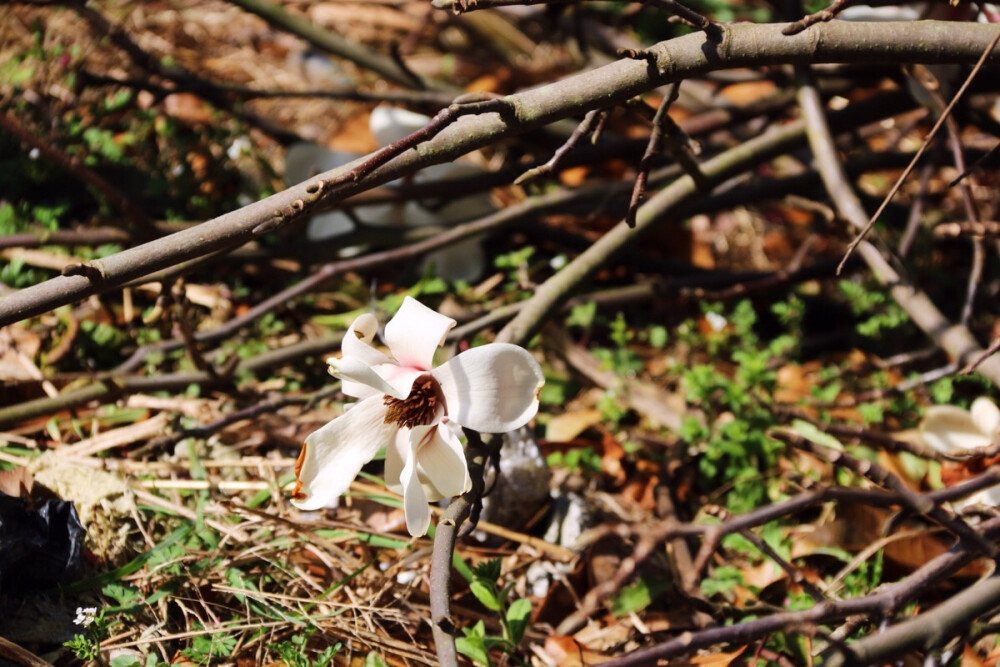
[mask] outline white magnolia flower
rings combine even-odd
[[[1000,408],[988,398],[980,397],[973,402],[969,410],[950,405],[937,405],[929,407],[921,427],[922,436],[927,445],[939,452],[946,454],[953,454],[990,445],[996,437],[1000,428]]]
[[[308,510],[326,507],[347,489],[360,470],[381,448],[386,447],[385,474],[387,487],[403,495],[407,528],[412,536],[425,535],[430,521],[428,502],[465,493],[471,483],[460,438],[462,427],[488,433],[500,433],[518,429],[534,417],[538,408],[538,394],[545,380],[538,364],[528,352],[513,344],[493,343],[467,350],[434,368],[433,355],[456,322],[407,297],[396,315],[386,324],[384,336],[391,356],[373,347],[378,320],[369,313],[357,318],[344,336],[341,358],[328,359],[331,374],[341,379],[344,394],[359,399],[349,410],[306,438],[296,466],[297,483],[292,495],[295,506]]]
[[[415,201],[359,206],[351,212],[364,224],[380,227],[438,225],[449,226],[488,215],[495,210],[487,192],[464,197],[450,197],[444,200]],[[285,181],[289,184],[301,182],[312,176],[344,165],[361,156],[353,153],[334,151],[315,143],[296,143],[286,153]],[[424,263],[434,265],[438,276],[451,280],[475,280],[482,274],[485,264],[485,257],[480,240],[473,238],[428,254]],[[427,125],[431,120],[428,116],[389,106],[379,106],[372,111],[368,124],[380,149],[402,139]],[[348,213],[336,210],[312,216],[306,233],[310,240],[327,240],[349,233],[356,227]],[[414,175],[411,181],[416,184],[474,175],[483,171],[477,166],[467,162],[458,161],[426,167]],[[345,256],[359,253],[362,248],[352,247],[342,251]]]
[[[939,452],[946,454],[958,454],[990,445],[996,440],[1000,429],[1000,408],[992,401],[985,397],[979,397],[972,404],[969,410],[950,405],[937,405],[929,407],[920,428],[923,440],[928,446]],[[1000,486],[996,486],[973,495],[955,504],[960,507],[978,504],[996,505],[1000,506]]]

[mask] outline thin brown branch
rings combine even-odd
[[[834,0],[830,5],[823,9],[812,14],[806,16],[790,24],[783,30],[783,34],[789,36],[797,34],[818,23],[830,21],[839,13],[853,4],[854,0]]]
[[[686,633],[650,647],[641,649],[603,663],[611,667],[627,667],[654,664],[656,660],[691,654],[700,649],[735,643],[740,644],[760,639],[774,633],[809,626],[816,626],[853,617],[883,616],[891,613],[917,598],[933,585],[973,561],[976,556],[970,552],[954,549],[932,559],[903,580],[884,585],[875,592],[864,597],[824,602],[802,611],[787,611],[724,626],[715,626],[704,630]],[[985,535],[995,535],[1000,525],[1000,519],[992,519],[980,527]],[[977,616],[982,614],[981,607],[977,605]],[[993,603],[991,587],[989,603]],[[881,637],[882,632],[871,637]],[[861,664],[874,664],[866,661]]]
[[[645,152],[640,162],[625,220],[630,228],[635,228],[636,214],[640,204],[645,198],[646,183],[652,166],[653,157],[660,151],[669,109],[679,96],[680,82],[678,81],[672,85],[670,93],[661,102],[653,119],[652,129]]]
[[[556,150],[551,158],[543,164],[526,171],[514,180],[514,185],[519,185],[528,181],[553,172],[564,156],[574,148],[584,136],[588,135],[599,121],[607,116],[607,110],[595,110],[587,113],[585,117],[562,146]]]
[[[835,667],[872,665],[889,663],[899,655],[917,649],[927,651],[939,648],[953,637],[966,632],[974,620],[995,611],[1000,605],[1000,575],[993,575],[957,593],[932,609],[840,648],[840,652],[832,656],[826,664]]]
[[[949,322],[926,294],[899,274],[876,246],[863,239],[863,233],[856,238],[856,244],[862,257],[878,281],[887,287],[890,294],[916,325],[957,363],[964,363],[980,354],[981,348],[971,332],[965,326]],[[799,97],[810,145],[819,171],[830,198],[842,216],[856,228],[864,230],[871,222],[846,177],[827,123],[823,106],[817,91],[808,81],[808,71],[800,71]],[[1000,360],[981,367],[980,373],[996,385],[1000,387]],[[996,42],[1000,37],[999,31],[991,42]]]
[[[887,470],[869,461],[856,458],[844,452],[823,446],[796,435],[782,432],[773,432],[773,437],[803,451],[807,451],[827,461],[835,466],[840,466],[871,481],[882,488],[886,488],[896,493],[902,500],[905,507],[917,514],[925,516],[951,532],[960,540],[966,543],[966,548],[975,548],[992,558],[998,554],[997,546],[983,539],[979,533],[959,516],[955,516],[937,505],[927,497],[911,490],[903,481]]]
[[[79,0],[60,0],[71,8],[90,24],[93,33],[101,38],[108,38],[113,44],[126,53],[140,66],[151,74],[190,85],[201,86],[199,94],[206,100],[215,106],[228,112],[265,132],[284,144],[302,140],[300,136],[281,127],[269,119],[260,116],[240,107],[229,97],[221,93],[210,84],[202,82],[200,78],[180,65],[166,63],[141,47],[122,28],[111,23],[101,12]]]
[[[864,489],[835,487],[803,492],[787,500],[771,504],[743,514],[727,517],[720,524],[664,523],[658,525],[616,526],[604,531],[592,531],[591,541],[609,533],[635,537],[637,546],[612,577],[589,590],[578,609],[564,619],[557,628],[558,634],[570,634],[583,625],[588,617],[599,608],[601,601],[618,591],[627,583],[638,567],[656,553],[658,546],[672,539],[687,537],[702,537],[703,543],[692,569],[696,578],[725,536],[765,524],[778,518],[789,517],[827,502],[850,502],[885,507],[903,507],[907,502],[900,494],[880,489]],[[956,548],[933,560],[911,576],[910,583],[899,582],[881,590],[886,596],[875,604],[842,616],[835,610],[841,605],[871,603],[871,598],[833,602],[833,618],[822,616],[823,621],[839,620],[855,613],[892,610],[903,604],[898,595],[901,586],[909,595],[917,596],[924,587],[946,575],[941,572],[953,572],[979,557],[979,552]],[[962,497],[1000,481],[1000,471],[992,471],[960,485],[936,492],[920,494],[917,504],[935,504]],[[685,653],[685,643],[672,640],[639,653],[646,656],[668,657]],[[727,641],[714,637],[712,630],[706,630],[706,636],[696,632],[697,645],[686,650],[710,646]],[[981,533],[1000,530],[1000,519],[994,519],[979,528]],[[813,622],[789,612],[781,622]],[[729,628],[737,638],[754,626],[750,623],[739,624],[749,628],[742,631]],[[775,631],[775,626],[768,626],[768,630],[760,635],[746,635],[742,642]],[[639,661],[619,664],[649,664]]]
[[[849,246],[842,261],[842,265],[861,242],[899,190],[914,168],[927,148],[932,144],[934,137],[950,116],[953,109],[988,59],[1000,41],[1000,31],[997,31],[982,53],[980,57],[961,86],[947,106],[940,115],[911,162],[899,177],[875,213],[868,220],[856,237]]]
[[[264,0],[229,0],[235,5],[262,18],[269,23],[301,38],[322,51],[347,59],[384,77],[389,81],[408,88],[425,88],[424,83],[411,72],[401,67],[400,63],[389,57],[372,52],[361,45],[326,30],[305,16],[290,12],[278,4]]]

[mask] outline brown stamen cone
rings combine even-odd
[[[384,397],[383,402],[387,407],[385,419],[385,423],[395,423],[404,428],[412,428],[419,425],[427,425],[433,423],[439,408],[442,404],[443,400],[436,382],[430,375],[423,375],[415,381],[407,398],[402,400],[389,396]]]

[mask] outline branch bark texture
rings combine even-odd
[[[337,182],[365,159],[292,187],[266,199],[184,231],[101,259],[80,275],[61,276],[6,297],[0,303],[0,326],[34,316],[178,263],[223,250],[231,250],[256,237],[297,220],[317,208],[433,164],[444,163],[485,145],[592,109],[609,107],[668,83],[719,69],[805,63],[975,63],[998,30],[994,25],[926,21],[907,23],[832,23],[817,25],[795,36],[782,36],[783,24],[725,26],[720,39],[710,40],[701,32],[654,45],[645,60],[626,59],[541,87],[504,97],[506,111],[462,117],[428,141],[396,156],[361,179],[349,179],[325,190],[317,185],[322,181]],[[1000,56],[993,52],[988,62],[996,63]]]

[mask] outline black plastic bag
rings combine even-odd
[[[44,589],[76,580],[83,573],[83,547],[85,531],[71,502],[57,499],[35,500],[10,496],[0,492],[0,593],[5,594]]]

